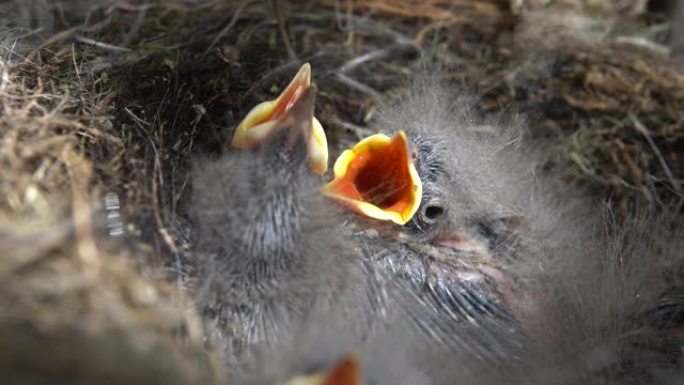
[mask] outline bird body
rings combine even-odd
[[[321,179],[310,171],[307,154],[316,89],[312,87],[307,89],[288,113],[278,121],[276,130],[254,149],[247,151],[232,151],[216,159],[198,159],[193,168],[192,214],[197,232],[194,281],[194,288],[199,308],[212,319],[215,333],[229,360],[242,354],[249,346],[261,343],[273,343],[293,332],[292,326],[301,323],[316,307],[334,303],[340,307],[344,306],[344,300],[332,301],[351,285],[355,276],[353,254],[347,252],[352,240],[346,238],[335,222],[334,209],[318,192]]]

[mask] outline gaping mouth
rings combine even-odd
[[[306,90],[311,84],[311,67],[307,62],[300,69],[288,86],[276,99],[261,103],[252,109],[236,128],[231,145],[238,149],[251,149],[259,145],[279,127],[279,122],[285,115],[298,101]],[[328,157],[327,140],[322,125],[316,118],[312,116],[312,133],[308,146],[308,156],[312,170],[321,176],[327,171]]]
[[[312,375],[295,377],[286,382],[284,385],[361,385],[361,377],[360,366],[357,360],[354,356],[349,356],[344,358],[333,366],[324,371]]]
[[[420,204],[422,195],[422,185],[414,165],[407,137],[401,130],[392,138],[379,134],[363,139],[352,148],[343,152],[334,164],[334,179],[323,187],[324,194],[350,207],[359,213],[369,217],[381,220],[388,220],[401,225],[406,224],[416,212]]]

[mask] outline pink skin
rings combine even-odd
[[[534,321],[541,313],[540,306],[530,293],[524,289],[524,283],[516,281],[512,275],[504,269],[497,267],[495,263],[489,264],[480,264],[473,269],[449,266],[449,274],[453,274],[457,279],[470,282],[486,284],[487,281],[495,283],[496,289],[492,291],[498,293],[497,297],[503,306],[510,311],[526,330],[534,330]],[[437,246],[477,255],[484,261],[496,261],[496,257],[480,242],[457,233],[435,239],[432,243]]]

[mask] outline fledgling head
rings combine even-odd
[[[230,357],[242,351],[245,347],[258,342],[273,343],[288,333],[289,326],[307,315],[315,303],[327,301],[345,291],[362,291],[355,282],[353,250],[354,243],[339,226],[333,205],[323,199],[318,192],[320,180],[310,169],[308,150],[312,133],[312,119],[315,97],[315,86],[305,89],[295,104],[278,120],[274,129],[251,149],[230,152],[217,159],[198,159],[193,169],[191,212],[197,231],[195,290],[202,311],[215,321],[215,333]]]
[[[326,186],[326,194],[332,189],[341,197],[332,196],[340,202],[351,195],[349,185],[353,185],[368,203],[380,200],[373,196],[381,191],[380,198],[384,198],[403,189],[420,193],[416,200],[404,199],[404,207],[411,207],[402,214],[403,221],[388,221],[380,215],[374,215],[367,210],[356,208],[362,215],[355,217],[376,229],[382,229],[400,236],[403,240],[479,254],[490,245],[493,235],[503,238],[505,229],[521,224],[521,213],[529,211],[529,203],[537,189],[537,161],[534,156],[535,148],[522,142],[522,132],[518,126],[502,127],[482,119],[478,121],[471,112],[473,102],[449,90],[434,76],[418,74],[401,98],[381,104],[373,127],[393,138],[406,137],[406,157],[388,156],[387,152],[379,152],[377,164],[386,159],[399,159],[393,162],[408,170],[403,178],[398,172],[376,172],[373,167],[359,166],[362,162],[374,164],[366,159],[375,157],[356,150],[367,138],[342,155],[335,163],[336,172],[340,162],[345,166],[339,171],[354,170],[338,176]],[[380,205],[379,209],[390,212],[394,209]]]
[[[311,66],[306,62],[288,85],[277,98],[263,102],[254,107],[236,127],[231,144],[234,148],[243,150],[252,149],[263,144],[267,137],[278,131],[282,119],[295,105],[300,104],[300,99],[305,95],[306,91],[311,85]],[[306,153],[308,154],[309,162],[312,171],[320,175],[326,172],[328,165],[328,152],[326,135],[321,124],[312,113],[310,118],[311,122],[310,132],[308,133]]]
[[[195,207],[202,216],[199,220],[200,231],[204,230],[219,242],[240,243],[248,257],[277,258],[281,254],[292,251],[298,231],[301,201],[317,182],[317,178],[309,172],[307,164],[308,141],[312,133],[311,120],[315,98],[315,88],[310,89],[298,100],[298,104],[274,124],[275,128],[260,139],[253,149],[244,151],[233,151],[217,160],[201,160],[195,166]],[[235,237],[240,233],[244,237]]]
[[[448,342],[452,348],[496,360],[513,357],[521,335],[508,302],[507,277],[500,269],[499,257],[511,258],[519,249],[513,240],[519,214],[523,212],[534,188],[533,163],[521,156],[512,132],[485,132],[471,120],[465,101],[454,97],[437,82],[422,78],[415,83],[407,96],[397,102],[381,105],[375,127],[388,134],[385,138],[406,138],[405,151],[386,151],[381,148],[366,152],[361,143],[342,155],[335,164],[335,179],[324,188],[325,194],[357,212],[350,220],[356,224],[365,257],[381,269],[397,277],[398,288],[391,291],[426,337]],[[382,210],[405,214],[400,221],[375,213]],[[375,211],[353,203],[364,200],[375,205]],[[412,199],[411,192],[420,192],[419,199]],[[396,208],[413,208],[403,212]],[[342,160],[345,167],[337,167]],[[386,197],[395,198],[387,203]]]
[[[394,304],[407,309],[419,333],[439,341],[452,341],[446,352],[435,344],[422,344],[427,358],[422,369],[435,367],[436,383],[549,383],[570,384],[593,383],[657,383],[682,378],[681,340],[676,333],[682,318],[681,282],[674,284],[673,271],[681,271],[682,225],[678,221],[640,218],[627,227],[612,226],[596,205],[556,177],[539,171],[537,147],[512,129],[501,130],[474,122],[466,105],[430,79],[418,79],[407,96],[380,109],[376,125],[385,132],[403,130],[410,139],[415,153],[415,166],[422,185],[422,199],[416,214],[403,226],[357,214],[353,216],[367,259],[399,277]],[[450,364],[466,369],[459,377],[445,368]]]

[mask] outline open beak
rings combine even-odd
[[[350,207],[359,213],[375,219],[388,220],[400,225],[406,224],[416,212],[420,204],[422,195],[422,185],[414,165],[408,140],[404,132],[400,131],[392,138],[379,134],[363,139],[352,148],[344,151],[336,161],[334,167],[334,179],[323,187],[324,194]]]
[[[280,121],[286,114],[298,101],[311,84],[311,67],[307,62],[300,69],[288,86],[276,99],[261,103],[252,109],[236,128],[231,145],[238,149],[251,149],[257,146],[273,133],[280,125]],[[320,122],[312,114],[312,132],[308,145],[308,155],[312,171],[320,175],[324,174],[327,170],[328,164],[328,152],[327,141],[324,130]]]
[[[305,376],[296,377],[288,381],[285,385],[361,385],[361,377],[360,368],[357,360],[353,357],[347,357],[326,372]]]

